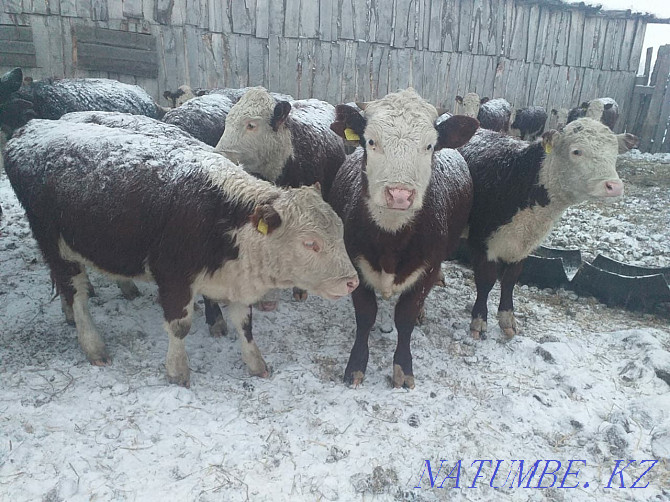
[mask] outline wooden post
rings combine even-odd
[[[648,113],[641,132],[641,143],[640,148],[645,151],[654,153],[660,145],[655,145],[653,141],[657,136],[657,128],[660,122],[664,122],[663,130],[668,117],[661,117],[662,108],[664,108],[664,98],[666,91],[668,76],[670,73],[670,45],[664,45],[659,48],[656,62],[652,76],[655,86],[650,102]]]

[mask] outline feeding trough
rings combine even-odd
[[[519,282],[525,284],[532,284],[542,288],[548,288],[567,287],[582,263],[581,252],[578,250],[573,250],[550,248],[541,246],[526,258],[524,262],[523,270],[519,278]]]
[[[624,264],[599,254],[592,263],[584,263],[577,272],[571,283],[572,288],[580,295],[586,294],[594,296],[609,306],[622,306],[631,310],[652,310],[660,303],[670,302],[670,288],[668,284],[670,277],[670,268],[656,268],[640,267]]]

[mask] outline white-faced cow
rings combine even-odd
[[[570,110],[567,119],[567,124],[579,118],[591,118],[604,124],[613,130],[619,117],[619,106],[613,98],[606,97],[594,99],[588,102],[583,102],[580,106]]]
[[[428,294],[437,279],[442,261],[446,259],[457,244],[468,217],[472,200],[472,185],[466,164],[455,148],[467,142],[478,126],[477,119],[456,115],[435,126],[437,111],[411,88],[366,104],[362,113],[346,105],[336,106],[337,117],[331,128],[343,137],[359,139],[360,147],[349,156],[338,172],[328,200],[342,218],[345,226],[345,242],[349,255],[359,272],[362,283],[352,296],[356,317],[356,339],[344,375],[345,381],[356,386],[363,381],[368,361],[368,338],[377,314],[376,290],[385,298],[400,294],[395,309],[395,323],[398,334],[398,341],[393,360],[393,386],[414,388],[410,339],[418,315]]]
[[[617,155],[633,146],[638,138],[629,134],[616,136],[604,125],[591,119],[584,118],[568,124],[562,132],[551,130],[544,133],[542,140],[529,144],[521,140],[490,131],[479,130],[468,144],[459,149],[468,164],[474,185],[474,201],[469,220],[468,240],[472,254],[477,296],[472,312],[471,335],[478,339],[487,329],[487,297],[499,276],[501,283],[501,295],[498,313],[499,325],[505,336],[510,339],[518,332],[517,324],[513,314],[513,288],[523,267],[523,261],[542,241],[568,206],[590,199],[601,199],[622,196],[624,186],[615,169]]]
[[[103,365],[110,362],[103,340],[89,315],[87,267],[92,266],[117,277],[150,279],[156,282],[169,340],[166,366],[168,381],[187,386],[191,382],[184,340],[191,327],[194,294],[229,301],[229,313],[242,343],[242,357],[252,374],[266,377],[268,370],[252,335],[250,306],[272,288],[295,285],[327,298],[343,297],[357,287],[359,281],[344,247],[342,222],[315,188],[283,189],[254,178],[218,154],[182,146],[178,141],[103,126],[62,121],[33,120],[9,141],[5,153],[6,172],[18,198],[25,209],[34,236],[49,267],[58,292],[71,307],[81,347],[92,364]]]

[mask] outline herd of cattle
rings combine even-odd
[[[477,294],[470,327],[473,338],[482,338],[487,329],[487,297],[499,277],[502,285],[497,320],[507,338],[517,333],[512,294],[525,257],[536,248],[568,207],[585,200],[621,196],[624,187],[615,170],[616,156],[636,145],[636,136],[611,132],[616,103],[597,99],[574,110],[565,128],[543,131],[548,114],[537,106],[513,113],[503,99],[482,100],[474,93],[458,99],[462,115],[441,114],[410,88],[367,103],[332,105],[316,99],[298,100],[257,87],[194,92],[186,87],[166,94],[176,108],[163,109],[141,88],[102,78],[25,81],[19,68],[0,78],[0,125],[10,138],[4,149],[4,168],[51,272],[67,321],[75,324],[80,344],[91,364],[106,365],[111,360],[87,307],[90,286],[86,269],[93,266],[120,281],[124,294],[135,295],[134,278],[156,282],[169,340],[166,367],[169,382],[189,386],[190,375],[184,339],[190,329],[195,295],[204,295],[206,320],[213,335],[224,335],[227,328],[217,301],[224,301],[241,342],[242,358],[253,375],[268,376],[267,366],[252,336],[252,306],[272,290],[293,286],[296,299],[304,299],[307,292],[331,299],[352,295],[356,321],[356,338],[345,372],[345,381],[357,387],[363,380],[368,360],[368,338],[377,316],[377,292],[385,298],[398,295],[394,318],[399,338],[393,360],[393,385],[414,388],[410,338],[429,291],[441,278],[441,266],[465,235],[472,252]],[[520,130],[523,139],[508,134],[510,128]]]

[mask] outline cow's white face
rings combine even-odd
[[[234,162],[242,165],[246,171],[258,175],[271,182],[275,182],[281,173],[286,162],[293,153],[291,133],[284,123],[292,106],[286,101],[277,102],[263,87],[255,87],[246,92],[242,97],[231,109],[227,117],[225,130],[215,149]]]
[[[195,97],[193,92],[190,86],[186,85],[183,85],[178,88],[178,92],[179,96],[175,99],[175,107],[179,107],[186,102]]]
[[[266,243],[271,260],[276,260],[276,268],[270,273],[279,273],[282,277],[298,287],[325,298],[334,299],[350,294],[359,283],[357,274],[348,256],[343,239],[343,223],[329,204],[324,201],[319,190],[311,186],[283,191],[277,200],[272,202],[272,206],[282,221],[274,231],[267,235]]]
[[[617,155],[621,152],[631,148],[637,139],[629,134],[616,135],[606,126],[598,121],[588,118],[582,118],[568,124],[562,132],[549,131],[543,135],[543,142],[548,152],[544,164],[551,168],[541,170],[540,181],[548,187],[550,197],[558,196],[571,204],[594,198],[617,197],[623,195],[623,183],[615,170]]]
[[[474,93],[467,93],[463,99],[463,115],[475,118],[478,116],[479,110],[481,106],[481,100],[478,94]]]
[[[415,215],[423,206],[425,194],[431,179],[434,152],[442,148],[457,148],[467,142],[476,130],[479,124],[476,119],[460,116],[453,116],[436,125],[437,111],[411,88],[397,93],[390,94],[379,100],[365,104],[363,113],[347,105],[336,106],[336,120],[330,128],[347,139],[356,137],[365,150],[364,169],[367,192],[366,203],[373,219],[384,230],[395,232],[411,221]]]

